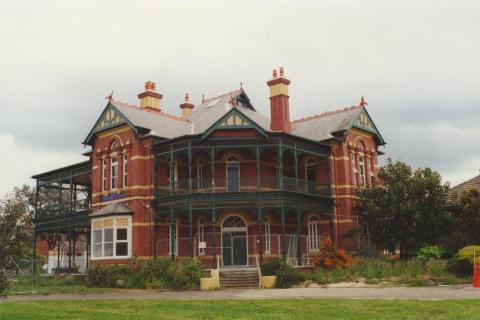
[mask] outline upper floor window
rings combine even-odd
[[[113,150],[115,149],[118,148],[119,144],[117,140],[114,140],[111,142],[110,149]]]
[[[105,191],[107,188],[107,161],[106,159],[102,159],[102,191]]]
[[[239,181],[240,183],[240,168],[238,158],[235,156],[231,156],[227,159],[226,166],[227,188],[228,192],[238,192],[240,188]]]
[[[307,192],[310,193],[315,193],[316,187],[316,177],[317,179],[316,165],[315,160],[310,158],[306,160],[305,169],[305,177],[307,185]]]
[[[201,190],[204,188],[204,167],[205,163],[204,159],[199,159],[197,162],[197,187],[200,191]]]
[[[352,181],[354,186],[357,186],[357,177],[358,171],[356,167],[355,155],[353,154],[351,155],[352,169]]]
[[[127,184],[128,166],[128,156],[129,155],[125,154],[123,156],[123,179],[122,184],[124,188]]]
[[[111,168],[110,172],[111,178],[111,189],[113,190],[118,188],[118,158],[116,157],[112,157],[111,160]]]
[[[357,149],[359,153],[358,161],[359,165],[359,169],[360,179],[361,186],[366,186],[366,170],[365,157],[363,145],[361,142],[358,142],[357,145]]]

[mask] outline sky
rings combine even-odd
[[[0,5],[0,169],[0,195],[8,192],[16,185],[33,184],[32,175],[84,160],[82,142],[106,104],[105,96],[112,90],[115,99],[134,103],[146,80],[156,81],[158,92],[163,94],[163,111],[179,115],[184,93],[190,93],[192,103],[200,103],[201,95],[214,96],[238,88],[241,81],[257,112],[270,115],[267,84],[273,69],[283,66],[290,81],[290,112],[293,119],[358,104],[361,96],[365,96],[370,114],[387,143],[384,158],[402,159],[414,167],[430,167],[438,171],[453,185],[480,174],[480,40],[480,1],[403,0],[399,1],[339,0],[297,1],[86,1],[44,1],[1,0]]]

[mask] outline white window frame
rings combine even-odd
[[[265,245],[265,252],[266,254],[270,254],[271,252],[271,238],[270,221],[268,217],[265,217],[264,223],[264,227]]]
[[[110,178],[111,176],[110,183],[110,188],[111,190],[115,190],[118,189],[118,158],[115,156],[111,158],[110,165]],[[114,169],[115,167],[115,171],[114,173]]]
[[[366,181],[366,177],[365,160],[365,156],[363,155],[359,155],[359,170],[360,176],[361,186],[365,186],[367,185]]]
[[[320,248],[320,244],[318,232],[318,224],[319,220],[317,216],[310,216],[308,220],[308,247],[310,252],[319,252]]]
[[[132,223],[131,216],[109,216],[91,220],[91,247],[90,260],[124,259],[132,258]],[[112,242],[107,242],[113,244],[113,251],[112,256],[105,256],[105,244],[108,244],[104,241],[105,235],[105,230],[113,228],[113,237]],[[116,251],[117,243],[127,243],[127,255],[123,256],[117,256]],[[127,229],[127,240],[117,240],[117,229]],[[125,219],[126,217],[128,220],[128,226],[117,226],[117,219]],[[101,242],[96,242],[94,236],[95,231],[101,231]],[[96,252],[95,247],[96,244],[101,244],[101,256],[95,256]],[[103,221],[113,219],[113,226],[104,227],[103,225]],[[102,226],[100,227],[95,227],[96,223],[100,223]]]
[[[104,159],[102,159],[102,191],[106,191],[107,189],[107,161],[104,157]]]
[[[356,167],[355,158],[355,154],[352,153],[351,155],[352,169],[352,175],[353,185],[356,186],[357,186],[357,177],[358,171]]]
[[[176,257],[178,254],[178,220],[175,220],[174,227],[170,222],[169,224],[168,251],[168,255],[171,256],[172,254],[173,253]],[[173,231],[175,232],[173,242],[172,241],[172,233]],[[174,244],[174,252],[172,252],[172,248]]]
[[[206,227],[205,218],[201,217],[198,221],[198,242],[200,245],[200,242],[205,242],[205,229]],[[205,248],[200,248],[200,246],[198,250],[199,256],[204,256],[205,254]]]
[[[125,153],[123,156],[122,171],[123,171],[122,174],[123,179],[122,180],[122,186],[125,187],[127,186],[128,167],[128,154]]]

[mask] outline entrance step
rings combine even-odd
[[[259,288],[259,274],[257,268],[226,268],[220,270],[220,288]]]

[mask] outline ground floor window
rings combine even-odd
[[[107,217],[105,218],[92,219],[91,225],[92,229],[91,232],[92,246],[91,244],[92,259],[127,258],[131,256],[131,217]]]
[[[315,216],[313,216],[309,218],[308,223],[308,238],[309,250],[314,252],[319,250],[320,245],[319,245],[318,224],[318,218]]]

